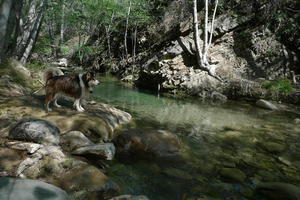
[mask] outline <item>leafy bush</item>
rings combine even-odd
[[[289,93],[293,92],[294,88],[293,88],[291,80],[287,79],[279,79],[277,80],[263,83],[263,86],[267,89],[272,93],[275,93],[277,95],[281,93],[284,94],[291,94]]]
[[[29,64],[27,64],[27,68],[31,70],[42,70],[46,68],[45,64],[42,63],[37,61],[34,61]]]

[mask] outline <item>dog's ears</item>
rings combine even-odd
[[[91,71],[90,71],[88,72],[87,73],[87,78],[91,78],[96,76],[96,73]]]

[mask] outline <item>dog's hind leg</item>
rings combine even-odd
[[[54,106],[58,107],[59,108],[62,106],[58,104],[57,101],[59,97],[59,95],[57,93],[54,97]]]
[[[82,108],[80,109],[84,111],[85,110],[82,106],[81,104],[81,100],[79,100],[79,107]]]
[[[45,101],[45,107],[47,112],[52,111],[52,110],[49,106],[49,105],[53,99],[53,95],[51,94],[46,94]]]
[[[80,99],[76,99],[74,103],[74,107],[75,106],[77,111],[82,112],[85,110],[80,106]]]

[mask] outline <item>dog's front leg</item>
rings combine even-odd
[[[74,103],[75,107],[78,112],[82,112],[85,110],[81,107],[80,103],[80,99],[76,99]]]
[[[82,106],[81,104],[81,100],[79,100],[79,107],[82,108],[80,109],[84,111],[85,110]]]

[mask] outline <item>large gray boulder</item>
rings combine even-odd
[[[71,200],[71,199],[66,192],[61,189],[57,187],[41,181],[25,179],[20,179],[4,177],[0,179],[0,199],[3,200],[39,200],[43,199],[52,200]]]
[[[60,131],[57,126],[53,123],[45,120],[32,118],[27,118],[29,119],[23,119],[21,120],[14,126],[12,128],[9,132],[9,137],[12,139],[16,140],[20,140],[39,143],[45,144],[58,145],[59,143]]]

